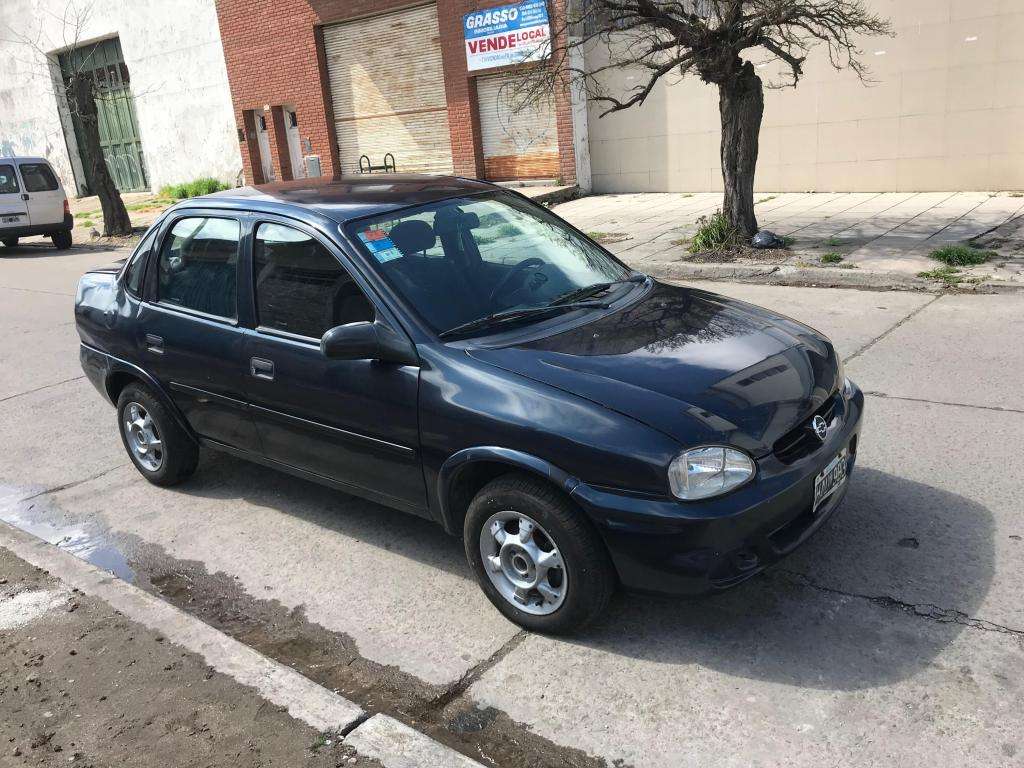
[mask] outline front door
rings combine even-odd
[[[30,219],[33,225],[62,224],[64,219],[64,210],[65,194],[56,176],[48,164],[44,162],[19,161],[18,165],[26,196]]]
[[[365,360],[329,360],[320,352],[320,337],[330,328],[347,323],[373,320],[377,311],[343,265],[340,253],[320,241],[311,231],[270,221],[258,224],[253,237],[253,279],[257,326],[248,334],[245,354],[249,364],[247,393],[266,457],[334,481],[363,494],[425,514],[425,493],[418,446],[417,396],[419,368]]]
[[[14,161],[0,162],[0,237],[2,237],[4,229],[28,226],[30,222],[21,183],[15,169]]]
[[[293,109],[287,108],[284,111],[286,124],[289,153],[291,163],[292,175],[294,179],[306,178],[306,174],[301,147],[301,139],[299,131],[297,115]]]
[[[270,182],[275,180],[272,163],[266,117],[262,114],[256,114],[256,126],[259,151],[264,182]]]
[[[244,332],[237,324],[237,277],[239,265],[240,221],[227,215],[203,213],[199,215],[185,215],[170,222],[163,234],[155,270],[151,268],[146,300],[140,306],[137,324],[139,353],[145,368],[152,373],[177,404],[194,431],[202,437],[245,451],[259,452],[259,440],[244,398]]]

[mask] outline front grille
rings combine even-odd
[[[839,405],[840,396],[837,391],[795,428],[776,441],[773,447],[773,453],[783,464],[790,464],[811,454],[823,444],[810,427],[810,423],[815,416],[821,416],[830,427],[837,416]]]

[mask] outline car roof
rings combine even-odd
[[[33,156],[4,156],[0,155],[0,162],[16,162],[20,164],[23,163],[44,163],[49,164],[49,162],[46,158]]]
[[[297,208],[311,210],[339,223],[362,217],[467,194],[473,194],[501,188],[488,183],[454,176],[442,176],[382,173],[296,180],[235,188],[183,201],[183,206],[212,206],[283,212]]]

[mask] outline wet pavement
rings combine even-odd
[[[848,372],[869,393],[863,443],[848,497],[831,524],[778,569],[716,599],[683,601],[618,595],[604,621],[578,638],[552,639],[521,632],[495,612],[474,584],[459,543],[431,523],[222,455],[205,454],[196,476],[173,490],[146,485],[125,458],[111,409],[81,376],[71,315],[75,279],[89,263],[106,263],[124,254],[75,253],[0,263],[0,352],[6,364],[0,383],[0,518],[119,575],[371,710],[389,713],[486,764],[509,766],[870,765],[877,764],[1014,765],[1024,748],[1024,605],[1024,532],[1019,489],[1024,486],[1024,411],[1013,397],[1023,373],[1024,296],[947,296],[735,285],[703,286],[777,309],[829,333],[846,359]]]

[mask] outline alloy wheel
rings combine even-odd
[[[481,529],[479,540],[480,553],[484,568],[491,582],[505,600],[520,610],[535,615],[548,615],[557,610],[565,600],[568,581],[564,559],[554,542],[541,525],[528,516],[518,512],[507,510],[491,515]]]
[[[128,403],[124,409],[123,426],[127,444],[137,462],[146,470],[152,472],[158,471],[163,464],[164,456],[163,444],[155,424],[151,416],[143,405],[133,401]]]

